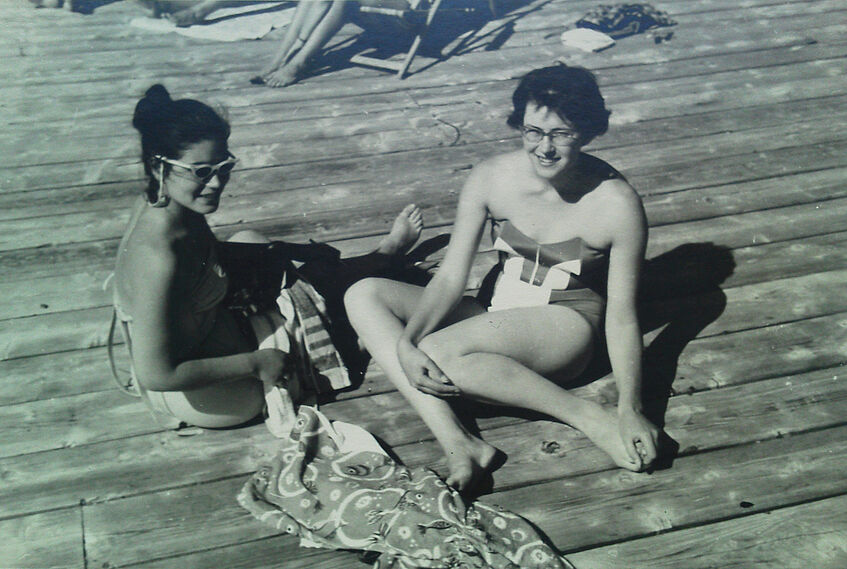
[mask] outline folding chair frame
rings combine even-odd
[[[395,71],[398,79],[402,79],[405,75],[412,62],[421,43],[433,20],[442,0],[434,0],[429,6],[425,23],[420,28],[417,32],[411,46],[402,61],[395,61],[358,54],[351,57],[350,61],[355,64]],[[362,10],[371,12],[380,13],[397,16],[403,16],[404,10],[376,9],[367,9],[363,7]]]

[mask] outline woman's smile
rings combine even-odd
[[[529,102],[526,107],[524,115],[524,131],[523,144],[525,150],[529,155],[537,175],[546,179],[552,179],[570,166],[578,156],[580,148],[577,136],[568,140],[567,133],[576,132],[575,126],[562,118],[549,108]],[[555,144],[553,138],[557,139]]]

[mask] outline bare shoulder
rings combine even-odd
[[[589,185],[595,188],[592,193],[596,199],[603,200],[605,207],[611,207],[624,213],[628,211],[639,211],[643,206],[639,195],[622,174],[606,162],[596,157],[584,153],[581,157],[581,167],[583,176],[587,179]]]
[[[139,223],[133,232],[122,244],[116,269],[116,276],[123,285],[123,290],[147,290],[164,289],[169,286],[177,272],[178,258],[178,244],[174,241],[166,238],[156,228]],[[143,287],[138,287],[138,283],[143,283]]]
[[[645,231],[646,221],[643,204],[640,196],[628,181],[608,164],[594,157],[595,162],[592,166],[597,174],[595,189],[591,193],[599,208],[603,211],[611,231],[615,234]]]

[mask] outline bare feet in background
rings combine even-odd
[[[390,255],[399,254],[405,254],[414,244],[420,236],[423,226],[423,219],[420,209],[414,204],[409,204],[401,211],[395,219],[390,233],[382,240],[377,250],[381,253]]]

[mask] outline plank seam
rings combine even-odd
[[[586,546],[562,551],[565,556],[576,553],[629,542],[671,533],[678,531],[708,526],[714,524],[757,515],[765,515],[771,512],[818,502],[838,497],[847,496],[847,492],[828,493],[817,497],[780,504],[774,507],[749,512],[741,511],[736,515],[720,516],[710,520],[706,523],[687,523],[664,530],[660,529],[653,532],[616,540],[610,540]]]

